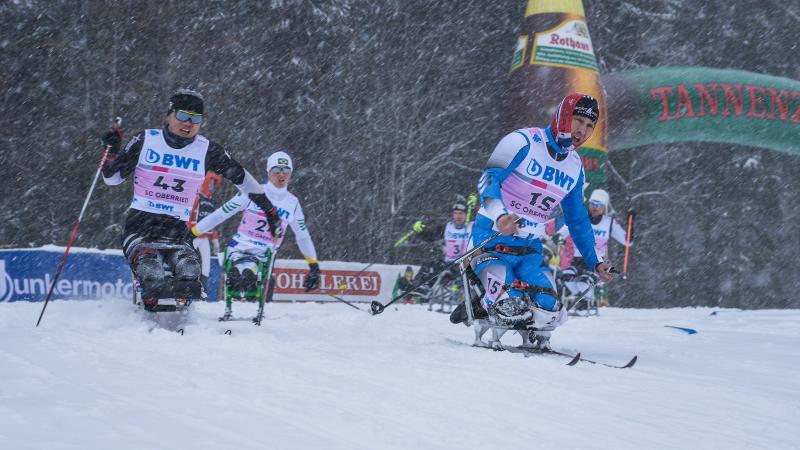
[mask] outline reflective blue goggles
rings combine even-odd
[[[201,124],[203,120],[202,114],[193,113],[188,111],[182,110],[176,110],[175,115],[176,119],[183,122],[190,121],[194,124]]]
[[[606,205],[606,204],[601,202],[595,201],[591,201],[589,202],[590,206],[599,207],[605,207]]]

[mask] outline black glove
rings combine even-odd
[[[274,206],[270,211],[267,212],[267,220],[270,232],[275,239],[279,239],[282,234],[282,229],[280,216],[278,214],[277,210]]]
[[[306,292],[316,290],[319,286],[321,275],[320,269],[318,263],[309,263],[309,272],[305,279],[304,285]]]
[[[196,221],[198,222],[206,217],[212,213],[215,209],[213,201],[201,193],[199,193],[198,196],[199,200],[198,204]]]
[[[101,137],[101,141],[104,147],[107,147],[109,150],[109,154],[118,155],[120,151],[122,141],[122,137],[120,133],[115,130],[111,130],[106,133]]]

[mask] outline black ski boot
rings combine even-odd
[[[462,302],[454,308],[450,315],[450,319],[451,323],[456,324],[466,322],[468,318],[466,306],[464,302]],[[482,306],[480,302],[480,296],[474,293],[471,297],[473,314],[474,314],[474,319],[483,319],[489,317],[486,311]]]
[[[452,311],[449,318],[451,323],[455,324],[464,323],[468,318],[467,311],[465,306],[465,302],[462,302]]]

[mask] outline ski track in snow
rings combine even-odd
[[[581,351],[584,357],[622,365],[636,353],[640,358],[635,368],[622,370],[582,363],[568,368],[567,359],[549,356],[531,357],[470,347],[473,329],[449,324],[447,315],[428,312],[424,306],[389,307],[382,315],[370,316],[339,304],[268,304],[262,328],[245,321],[220,323],[221,303],[195,304],[183,336],[159,326],[123,301],[57,301],[50,304],[40,327],[34,328],[42,303],[0,303],[0,449],[460,449],[514,448],[561,449],[798,449],[796,433],[800,424],[800,346],[800,310],[722,311],[712,317],[708,308],[645,310],[604,308],[598,318],[573,318],[553,335],[553,347],[565,351]],[[235,316],[249,317],[255,313],[255,304],[234,305]],[[697,328],[699,334],[690,335],[663,325]],[[520,337],[509,332],[503,342],[518,344]]]

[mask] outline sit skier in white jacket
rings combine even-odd
[[[245,196],[238,194],[198,223],[192,230],[196,235],[209,231],[239,212],[244,211],[240,224],[227,249],[227,257],[232,263],[232,268],[227,277],[229,287],[237,291],[255,291],[257,264],[256,260],[266,262],[267,258],[272,257],[283,242],[286,228],[290,225],[294,232],[298,246],[309,265],[309,272],[304,281],[304,286],[307,292],[318,288],[321,274],[314,245],[305,223],[305,218],[298,199],[287,188],[293,172],[292,158],[286,152],[275,152],[268,159],[267,168],[269,181],[263,187],[265,194],[276,207],[281,220],[282,235],[276,240],[266,227],[264,213]],[[270,278],[266,301],[270,301],[274,288],[274,278]],[[230,303],[227,301],[225,315],[230,316]]]
[[[611,215],[607,214],[610,203],[610,197],[607,191],[600,189],[595,189],[591,194],[589,200],[589,218],[594,236],[595,244],[595,252],[598,258],[605,260],[608,254],[608,244],[612,238],[621,244],[626,246],[626,230]],[[566,238],[560,256],[560,267],[564,275],[574,276],[579,273],[588,271],[587,264],[571,238],[568,227],[564,225],[558,230],[557,235]],[[574,294],[586,291],[585,298],[591,303],[595,300],[594,289],[582,281],[566,281],[567,288]],[[631,236],[628,245],[632,245],[633,238],[631,229]],[[603,285],[602,280],[597,285]]]
[[[608,243],[612,238],[621,244],[626,246],[626,230],[610,214],[606,214],[610,201],[609,193],[602,189],[595,189],[589,197],[589,218],[592,226],[595,242],[595,254],[603,260],[607,259],[608,249]],[[567,226],[563,225],[558,231],[558,235],[567,240],[561,254],[560,263],[562,269],[572,266],[580,270],[588,270],[580,252],[575,246],[572,240]]]

